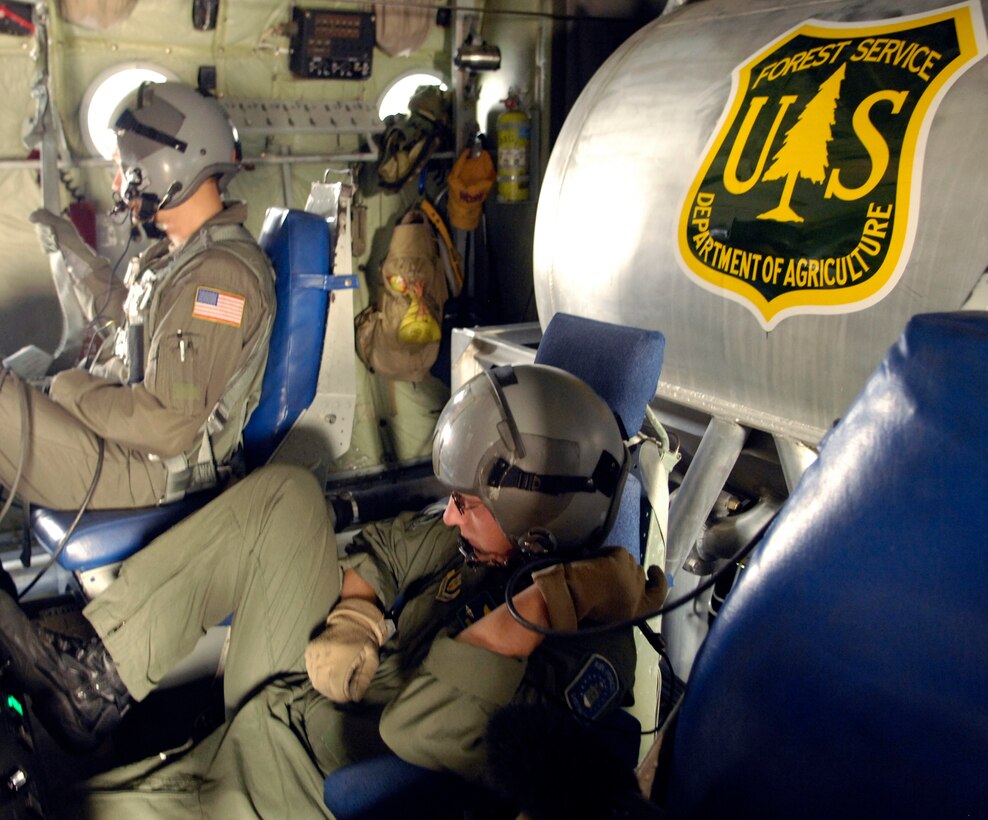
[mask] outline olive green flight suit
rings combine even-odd
[[[102,469],[89,508],[128,508],[154,505],[163,499],[167,474],[161,461],[151,458],[198,452],[204,425],[233,377],[245,364],[252,369],[258,391],[265,363],[274,305],[273,275],[267,260],[243,225],[247,206],[236,202],[208,221],[183,247],[203,249],[181,260],[182,249],[170,252],[166,239],[154,245],[140,257],[139,270],[155,272],[160,278],[150,286],[145,309],[143,381],[127,385],[128,367],[118,356],[101,357],[90,372],[79,369],[64,371],[53,379],[49,396],[23,385],[9,372],[0,388],[0,485],[11,487],[22,457],[22,387],[27,389],[30,438],[17,493],[31,503],[58,509],[76,509],[86,496],[97,468],[98,436],[106,441]],[[107,266],[76,285],[76,290],[88,290],[89,298],[80,300],[120,327],[124,325],[122,288]],[[220,320],[202,304],[201,289],[225,294],[235,313]],[[238,236],[234,243],[242,252],[235,253],[209,238],[218,230]],[[232,446],[214,454],[221,465],[230,457]],[[243,418],[244,407],[227,408],[230,418]],[[251,350],[259,344],[261,354],[251,356]]]
[[[452,640],[450,635],[503,601],[504,570],[464,568],[457,554],[457,533],[435,516],[408,514],[366,529],[339,560],[331,520],[318,483],[303,469],[279,464],[260,469],[125,563],[118,580],[84,611],[114,658],[124,684],[138,700],[147,695],[208,627],[233,614],[229,652],[223,679],[228,722],[195,747],[111,771],[88,782],[85,817],[170,818],[329,817],[321,796],[324,776],[342,765],[392,749],[411,762],[480,779],[485,763],[482,738],[489,716],[510,702],[559,699],[577,679],[591,656],[614,670],[616,683],[603,706],[616,707],[633,683],[634,650],[630,632],[577,640],[548,640],[528,659],[511,658]],[[398,621],[398,631],[381,649],[381,664],[363,702],[339,708],[313,690],[304,671],[304,649],[338,598],[343,568],[354,568],[389,608],[402,589],[411,593]]]

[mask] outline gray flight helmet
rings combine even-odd
[[[433,470],[444,487],[480,498],[508,538],[525,553],[563,552],[600,547],[613,525],[631,459],[617,419],[607,404],[582,380],[562,369],[535,364],[491,368],[470,380],[453,395],[440,415],[433,441]]]
[[[240,168],[241,150],[236,130],[225,111],[215,99],[205,96],[189,86],[175,82],[152,83],[145,82],[119,106],[110,121],[117,138],[117,146],[124,178],[122,198],[127,203],[141,202],[141,219],[151,218],[159,210],[181,205],[207,178],[216,177],[222,192]]]

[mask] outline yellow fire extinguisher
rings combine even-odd
[[[531,130],[531,122],[527,113],[521,109],[521,98],[517,89],[511,88],[507,99],[503,100],[506,110],[498,116],[496,124],[497,150],[497,199],[501,202],[523,202],[529,200],[529,146]]]

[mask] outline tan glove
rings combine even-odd
[[[659,608],[667,596],[668,584],[664,573],[656,566],[649,567],[648,576],[628,551],[620,547],[601,549],[600,556],[564,564],[557,564],[533,573],[533,582],[546,600],[551,629],[574,630],[580,621],[589,620],[599,623],[612,623],[640,617]]]
[[[344,598],[329,612],[326,629],[309,643],[305,651],[305,665],[310,680],[317,691],[336,703],[357,702],[363,698],[379,665],[379,649],[388,637],[383,614],[374,603],[360,598]]]

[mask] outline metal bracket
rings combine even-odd
[[[271,460],[300,464],[310,468],[325,484],[332,462],[343,456],[350,449],[356,404],[356,377],[353,290],[358,287],[358,278],[353,274],[350,209],[354,188],[352,181],[342,183],[336,223],[336,242],[334,260],[334,274],[324,277],[331,284],[326,330],[315,396],[309,407],[301,414]]]

